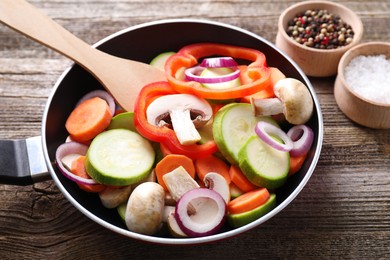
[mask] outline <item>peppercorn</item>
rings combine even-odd
[[[321,49],[333,49],[345,46],[352,42],[354,34],[353,30],[350,25],[349,25],[342,20],[340,16],[331,13],[324,9],[316,9],[312,10],[307,10],[298,14],[288,22],[288,27],[286,31],[289,36],[298,43],[303,44],[306,46]]]

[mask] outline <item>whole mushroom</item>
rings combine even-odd
[[[267,116],[280,114],[284,114],[286,120],[291,124],[298,125],[306,123],[310,118],[313,112],[313,101],[310,93],[307,87],[299,80],[291,78],[286,78],[278,81],[274,87],[274,91],[276,98],[259,99],[255,98],[251,98],[251,102],[254,113],[257,116]]]
[[[162,96],[154,100],[148,107],[146,112],[148,123],[154,125],[163,127],[164,126],[172,127],[179,141],[183,145],[189,145],[200,141],[201,137],[197,129],[207,123],[211,118],[213,114],[212,108],[206,100],[190,94],[173,94]]]
[[[136,187],[131,194],[128,200],[126,209],[125,218],[126,225],[128,229],[134,232],[142,234],[151,235],[155,234],[161,228],[162,224],[163,217],[164,211],[164,204],[165,192],[161,185],[157,183],[153,182],[144,182]]]

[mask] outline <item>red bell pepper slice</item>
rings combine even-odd
[[[267,87],[270,83],[270,72],[266,63],[266,58],[264,54],[258,50],[242,47],[221,44],[209,43],[199,43],[197,44],[187,45],[181,49],[175,54],[168,59],[165,65],[165,71],[168,82],[170,83],[177,92],[182,93],[193,94],[203,98],[216,100],[240,98],[246,96],[256,93]],[[198,60],[203,57],[209,57],[211,56],[224,56],[251,61],[245,72],[251,80],[244,83],[240,86],[227,89],[211,89],[203,87],[201,83],[194,81],[187,81],[176,78],[176,74],[181,69],[186,69],[194,66],[198,64]]]
[[[148,106],[154,98],[164,95],[177,94],[174,88],[166,81],[152,83],[142,88],[135,102],[134,115],[134,121],[137,131],[146,138],[152,141],[159,142],[165,146],[170,152],[177,154],[182,154],[194,159],[206,157],[218,150],[214,140],[209,141],[203,144],[181,145],[175,134],[174,130],[168,127],[164,126],[161,127],[150,124],[147,120],[146,111]]]

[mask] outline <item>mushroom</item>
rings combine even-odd
[[[181,145],[189,145],[200,141],[201,137],[196,128],[200,127],[207,123],[211,119],[213,112],[209,103],[205,100],[189,94],[173,94],[162,96],[154,100],[148,107],[146,112],[148,123],[161,127],[163,126],[172,127]]]
[[[227,203],[229,203],[230,199],[230,189],[229,185],[226,180],[221,174],[214,172],[210,172],[205,175],[205,176],[203,181],[206,187],[219,193],[225,201]]]
[[[313,112],[313,101],[310,93],[308,89],[301,81],[291,78],[286,78],[278,81],[274,87],[274,91],[276,98],[270,98],[264,99],[251,97],[251,101],[252,107],[256,116],[266,116],[275,115],[283,113],[287,121],[292,124],[297,125],[306,123],[310,118]]]
[[[109,186],[99,193],[99,197],[104,207],[109,208],[115,208],[124,202],[128,200],[129,197],[132,190],[132,188],[129,184],[129,186],[117,187],[113,187]]]
[[[136,187],[131,194],[128,200],[126,209],[125,218],[126,225],[130,231],[136,232],[141,234],[152,235],[159,231],[162,225],[163,216],[164,212],[164,202],[165,192],[161,185],[157,183],[153,182],[144,182]]]

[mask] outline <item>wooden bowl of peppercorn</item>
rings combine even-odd
[[[346,7],[340,4],[328,1],[304,1],[291,6],[284,11],[279,18],[278,27],[278,31],[276,39],[276,46],[283,51],[295,61],[308,76],[320,77],[336,76],[338,64],[343,54],[351,48],[360,42],[363,34],[363,25],[358,15]]]

